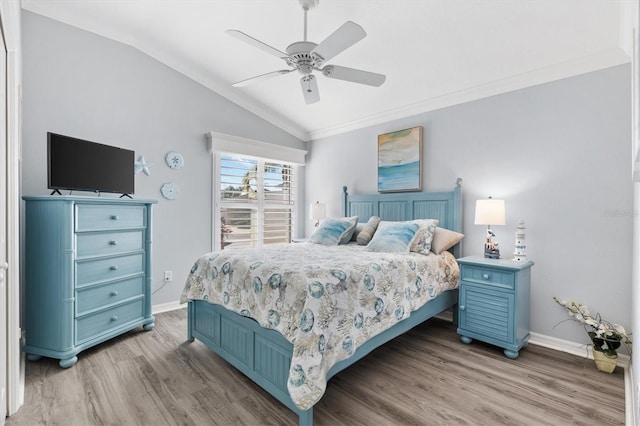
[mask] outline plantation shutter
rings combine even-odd
[[[279,156],[278,149],[269,151],[269,159],[246,154],[230,152],[222,152],[217,148],[224,148],[228,150],[243,151],[250,145],[253,153],[265,153],[264,148],[278,146],[255,141],[239,140],[232,141],[220,139],[220,135],[211,133],[210,139],[214,156],[214,250],[250,247],[259,247],[265,245],[291,242],[296,224],[297,192],[297,164],[291,162],[274,160]],[[307,152],[286,147],[279,148],[285,148],[283,157],[299,161]]]

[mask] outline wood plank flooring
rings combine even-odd
[[[314,419],[316,425],[600,425],[625,424],[623,371],[619,366],[612,375],[596,371],[593,361],[529,344],[517,360],[506,359],[499,348],[477,342],[467,345],[460,343],[451,322],[434,318],[383,346],[332,379],[323,398],[315,408]],[[297,425],[297,416],[199,342],[186,342],[186,309],[156,315],[156,328],[150,332],[136,330],[79,354],[79,362],[71,369],[60,369],[56,360],[46,359],[27,363],[25,405],[5,422],[8,426],[33,425]]]

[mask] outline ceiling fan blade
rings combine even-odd
[[[318,102],[320,100],[317,83],[315,76],[310,74],[302,77],[300,81],[305,101],[305,103],[310,104]]]
[[[237,87],[243,87],[253,83],[269,79],[275,77],[279,75],[288,74],[294,70],[279,70],[249,78],[232,84],[232,86]]]
[[[282,59],[289,58],[287,54],[260,41],[240,31],[236,30],[226,30],[227,34],[233,37],[251,45],[265,52],[275,56]]]
[[[352,68],[333,65],[329,65],[322,68],[322,73],[329,78],[333,78],[377,87],[383,84],[386,79],[385,75]]]
[[[367,34],[361,26],[351,21],[348,21],[340,27],[319,44],[310,52],[311,54],[321,58],[322,62],[327,61],[337,55],[365,37]]]

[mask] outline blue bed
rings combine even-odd
[[[301,425],[311,425],[313,421],[313,407],[303,410],[296,405],[289,394],[287,383],[290,379],[290,368],[294,347],[282,334],[272,329],[262,327],[259,323],[252,319],[205,300],[188,300],[188,338],[190,342],[196,338],[229,362],[297,414]],[[401,221],[426,218],[438,219],[440,227],[462,232],[461,202],[461,179],[457,180],[455,190],[447,192],[433,192],[357,195],[349,195],[345,186],[343,190],[343,216],[358,216],[362,222],[373,216],[378,216],[387,221]],[[374,336],[359,346],[351,356],[336,363],[326,372],[326,380],[356,362],[371,351],[435,315],[457,304],[458,297],[457,290],[447,290],[428,302],[388,329]],[[460,248],[458,244],[450,250],[458,258]]]

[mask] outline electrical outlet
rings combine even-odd
[[[173,280],[172,273],[172,271],[165,271],[164,274],[164,280],[165,282],[169,282]]]

